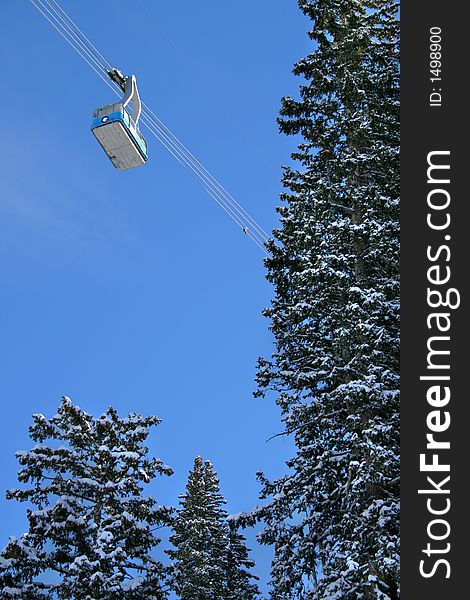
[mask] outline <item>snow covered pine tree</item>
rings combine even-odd
[[[283,184],[291,191],[282,195],[287,204],[279,209],[282,224],[270,246],[272,256],[267,260],[268,278],[275,286],[275,299],[265,313],[270,319],[277,349],[271,360],[259,360],[257,396],[274,389],[287,434],[292,434],[297,448],[286,475],[273,482],[258,474],[263,485],[261,497],[269,500],[267,506],[256,509],[246,521],[264,520],[265,527],[260,540],[276,547],[271,576],[272,599],[398,599],[399,595],[399,101],[398,4],[392,0],[299,0],[299,7],[313,21],[309,37],[314,43],[312,53],[297,63],[293,72],[306,78],[298,100],[284,97],[279,122],[282,133],[302,136],[303,140],[293,157],[301,167],[285,169]]]
[[[181,600],[254,600],[259,597],[257,587],[249,581],[254,578],[244,567],[250,568],[254,565],[249,559],[243,536],[238,535],[234,524],[229,527],[227,520],[227,513],[223,507],[226,502],[219,490],[219,481],[211,463],[198,456],[195,460],[193,469],[189,474],[186,493],[180,496],[180,508],[174,521],[173,528],[174,532],[170,539],[175,549],[166,551],[172,559],[173,588]]]
[[[0,556],[0,583],[2,598],[90,600],[160,600],[167,597],[162,585],[164,568],[150,553],[159,542],[151,530],[169,522],[171,509],[156,506],[155,499],[142,496],[142,482],[147,483],[158,474],[169,475],[173,472],[158,459],[147,457],[148,449],[144,444],[151,426],[158,424],[158,418],[133,414],[121,419],[112,407],[95,419],[64,397],[56,415],[49,420],[40,414],[34,414],[29,436],[37,443],[30,451],[16,452],[21,468],[18,478],[21,483],[30,484],[30,488],[9,490],[6,497],[35,505],[37,510],[28,509],[29,532],[22,535],[20,539],[12,538]],[[58,440],[63,444],[55,447],[44,444],[44,440]]]
[[[226,592],[223,600],[254,600],[259,597],[259,592],[258,587],[254,581],[260,579],[249,571],[256,565],[249,557],[249,551],[246,545],[246,538],[238,532],[238,526],[235,519],[228,518],[228,523],[229,531],[226,576]]]

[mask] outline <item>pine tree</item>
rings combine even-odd
[[[220,492],[219,481],[211,463],[198,456],[195,460],[193,469],[189,474],[186,493],[180,496],[180,508],[174,521],[173,528],[174,532],[170,539],[175,549],[166,551],[172,559],[173,587],[181,600],[255,600],[258,596],[257,587],[250,582],[253,577],[248,571],[254,564],[248,557],[248,551],[244,543],[244,537],[238,534],[235,523],[228,520],[227,512],[223,507],[226,501]]]
[[[235,519],[228,519],[229,531],[226,576],[226,592],[224,596],[225,600],[256,600],[259,596],[259,591],[258,586],[252,581],[259,579],[249,571],[254,567],[254,561],[249,558],[249,551],[246,545],[246,538],[238,532],[238,527]]]
[[[219,482],[211,464],[198,456],[195,460],[193,469],[189,474],[186,493],[180,496],[180,508],[174,521],[173,528],[174,532],[170,539],[175,549],[166,551],[173,561],[173,587],[181,600],[219,600],[223,598],[225,587],[226,552],[228,535],[226,522],[227,514],[223,506],[226,502],[219,490]]]
[[[164,567],[150,554],[160,541],[152,530],[171,521],[170,509],[157,506],[154,498],[142,496],[143,486],[158,475],[170,475],[172,471],[158,459],[149,457],[145,443],[150,427],[159,423],[156,417],[146,417],[133,413],[122,419],[112,407],[95,419],[64,397],[56,415],[47,420],[42,414],[34,414],[29,436],[37,443],[31,450],[16,452],[21,468],[17,479],[28,487],[8,490],[7,498],[30,503],[36,508],[27,510],[29,530],[18,539],[12,537],[0,556],[0,583],[3,598],[20,598],[24,600],[42,598],[120,600],[160,600],[166,597],[163,586]],[[56,440],[60,445],[45,444],[45,440]]]
[[[398,597],[399,539],[399,172],[399,87],[397,3],[393,0],[299,0],[299,7],[312,21],[313,52],[296,64],[294,73],[304,78],[299,100],[284,97],[279,122],[282,133],[303,137],[293,158],[299,166],[285,169],[283,184],[289,191],[281,195],[286,204],[279,209],[282,224],[270,246],[271,256],[267,261],[269,280],[275,285],[275,299],[265,313],[270,319],[277,348],[271,359],[259,360],[257,396],[274,389],[287,434],[292,434],[297,448],[285,476],[274,482],[259,474],[263,487],[261,495],[269,504],[254,511],[246,522],[265,520],[261,541],[275,546],[272,579],[272,599],[394,599]]]

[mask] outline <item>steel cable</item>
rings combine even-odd
[[[270,237],[262,228],[218,181],[196,158],[144,102],[141,121],[156,138],[172,155],[181,164],[191,170],[207,193],[218,203],[228,215],[264,253],[268,254],[265,244]],[[82,31],[55,0],[29,0],[35,7],[103,81],[120,97],[122,93],[120,88],[114,86],[108,78],[107,71],[112,66],[96,48]],[[58,8],[56,9],[51,2]]]

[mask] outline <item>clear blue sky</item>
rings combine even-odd
[[[26,433],[34,411],[53,415],[63,394],[96,416],[112,403],[122,414],[132,411],[157,415],[163,420],[151,438],[151,451],[175,469],[175,476],[152,484],[151,491],[162,504],[176,504],[196,454],[213,461],[231,512],[251,509],[258,501],[257,469],[273,477],[285,472],[283,461],[291,454],[290,442],[281,436],[266,444],[266,439],[282,429],[273,395],[264,400],[252,399],[256,358],[273,350],[268,320],[260,315],[274,293],[266,281],[261,252],[209,197],[195,179],[142,127],[149,144],[150,160],[146,166],[122,173],[113,168],[89,130],[92,110],[113,101],[115,97],[27,0],[3,0],[0,21],[3,111],[0,171],[0,396],[3,408],[0,424],[1,490],[16,485],[16,450],[31,446]],[[149,0],[64,0],[60,3],[109,61],[126,73],[136,73],[142,98],[268,232],[276,225],[275,207],[279,202],[281,164],[287,164],[296,141],[279,135],[276,120],[282,95],[297,95],[299,81],[290,73],[294,62],[309,51],[308,24],[294,1],[266,0],[156,2]],[[25,506],[6,501],[1,493],[0,546],[25,529]],[[260,574],[266,581],[270,551],[257,547],[249,535]]]

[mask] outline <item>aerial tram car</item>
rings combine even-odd
[[[134,74],[126,78],[117,68],[106,71],[111,80],[118,84],[124,94],[123,99],[119,102],[107,105],[93,111],[93,118],[91,126],[92,132],[115,167],[121,171],[142,165],[148,160],[147,144],[139,129],[138,124],[141,112],[141,103]],[[132,111],[127,110],[130,103],[132,107]]]

